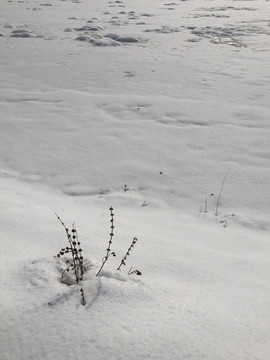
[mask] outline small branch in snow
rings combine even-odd
[[[118,266],[117,270],[120,270],[122,265],[126,266],[124,265],[126,265],[126,260],[128,255],[129,257],[130,253],[134,247],[137,241],[137,239],[135,236],[132,242],[125,255],[121,261],[120,265]]]
[[[110,214],[111,218],[110,223],[111,221],[111,229],[109,242],[108,247],[106,250],[106,254],[104,258],[102,260],[102,264],[99,270],[96,275],[97,276],[99,275],[102,269],[110,256],[111,255],[116,256],[115,252],[112,252],[111,249],[112,239],[114,235],[114,218],[113,209],[112,207],[108,210],[110,210]]]
[[[218,214],[218,210],[221,196],[223,188],[224,185],[227,177],[230,170],[230,169],[229,167],[225,175],[222,183],[221,186],[217,201],[215,216],[219,215]]]

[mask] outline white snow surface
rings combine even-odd
[[[0,339],[1,360],[104,360],[140,360],[268,360],[270,356],[270,241],[269,236],[270,184],[270,2],[266,0],[173,0],[136,0],[45,0],[0,0],[0,126],[1,130],[0,153],[1,264]],[[65,262],[56,257],[61,248],[68,246],[65,231],[55,215],[55,211],[70,230],[74,220],[84,255],[85,274],[82,283],[67,285],[60,281]],[[96,276],[106,252],[110,236],[110,206],[114,208],[115,229],[111,247],[117,257],[110,256],[100,275]],[[139,239],[120,272],[116,270],[135,236]],[[84,289],[86,305],[81,304],[80,288]],[[127,274],[131,267],[143,275]]]

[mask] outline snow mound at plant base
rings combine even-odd
[[[20,268],[15,269],[17,274],[13,274],[15,288],[11,289],[12,302],[18,304],[13,309],[12,316],[4,317],[5,329],[1,337],[3,342],[8,341],[10,346],[2,348],[1,359],[19,359],[22,353],[29,359],[45,358],[52,359],[56,357],[62,359],[87,358],[91,355],[95,359],[101,359],[106,355],[113,359],[124,359],[131,350],[134,357],[148,356],[153,349],[155,341],[152,337],[153,326],[158,329],[161,314],[152,308],[153,296],[151,289],[142,282],[127,275],[123,275],[118,272],[106,270],[98,278],[92,268],[85,275],[85,280],[78,285],[68,286],[60,282],[60,275],[57,270],[56,260],[41,258],[32,261]],[[143,343],[138,346],[138,342],[153,340],[151,347],[144,348]],[[80,291],[83,286],[86,304],[82,307]]]
[[[151,286],[145,284],[144,280],[122,274],[116,271],[104,269],[100,277],[96,277],[97,264],[88,261],[84,281],[77,285],[68,285],[61,283],[59,267],[56,258],[39,258],[13,269],[12,282],[8,288],[11,310],[1,316],[6,325],[0,337],[10,345],[2,347],[2,359],[20,359],[21,353],[29,359],[71,359],[78,358],[87,359],[90,354],[95,359],[103,359],[108,356],[115,360],[128,358],[135,359],[169,359],[185,357],[189,354],[195,359],[213,359],[217,356],[222,359],[237,355],[251,360],[254,349],[263,356],[267,349],[262,346],[258,347],[248,340],[254,339],[254,334],[265,328],[266,318],[262,327],[262,311],[256,308],[259,300],[252,302],[254,282],[243,279],[242,289],[238,280],[232,281],[233,272],[223,280],[220,271],[208,277],[207,283],[203,267],[201,278],[197,275],[192,279],[193,270],[187,266],[188,260],[183,266],[182,272],[172,281],[173,264],[169,259],[168,268],[160,268],[160,280],[153,281]],[[82,307],[80,290],[83,286],[86,304]],[[260,340],[265,343],[265,335],[262,331]],[[226,343],[226,349],[220,352],[221,345]],[[236,264],[230,259],[232,270]],[[145,274],[146,280],[149,284],[149,275]],[[172,292],[173,287],[179,290]]]
[[[28,290],[24,291],[25,300],[23,305],[22,303],[21,309],[26,311],[37,308],[43,308],[49,306],[61,307],[61,306],[72,309],[77,309],[82,302],[82,298],[79,291],[83,287],[86,304],[84,309],[89,310],[93,306],[108,308],[119,305],[120,302],[125,306],[129,304],[153,300],[152,292],[149,287],[144,284],[143,281],[138,279],[136,275],[129,275],[116,271],[104,269],[97,278],[96,276],[99,266],[86,259],[84,265],[85,268],[84,279],[76,284],[74,273],[70,270],[69,274],[62,280],[62,274],[66,267],[63,262],[55,258],[41,258],[30,261],[16,269],[17,274],[12,275],[18,280],[16,285],[18,293],[23,292],[23,288]]]

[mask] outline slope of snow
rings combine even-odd
[[[153,359],[268,360],[270,355],[269,266],[269,181],[270,175],[269,130],[269,5],[267,0],[249,1],[129,1],[51,0],[3,1],[0,6],[0,124],[2,137],[0,142],[1,272],[1,356],[2,360],[33,359]],[[82,284],[68,286],[60,281],[64,264],[55,256],[67,243],[66,234],[54,213],[59,214],[68,228],[75,221],[84,254],[86,271]],[[110,257],[98,278],[96,274],[106,253],[110,230],[109,209],[112,205],[115,213],[115,235],[111,246],[117,257]],[[139,240],[122,270],[116,270],[135,235]],[[126,274],[131,267],[142,272],[142,276]],[[81,306],[80,287],[84,289],[86,305]]]

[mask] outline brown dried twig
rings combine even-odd
[[[111,218],[110,223],[111,221],[111,225],[110,229],[111,229],[109,242],[108,246],[106,250],[106,254],[104,258],[102,260],[102,264],[98,272],[97,272],[96,276],[98,276],[103,268],[108,259],[111,255],[116,256],[115,252],[112,252],[111,249],[112,239],[114,235],[114,218],[113,209],[112,207],[108,210],[110,210],[110,214]]]
[[[83,288],[80,289],[81,297],[81,303],[84,307],[86,305],[85,296],[84,297],[84,292]]]
[[[120,270],[122,265],[126,266],[124,265],[126,265],[126,261],[127,257],[131,254],[130,253],[134,247],[137,241],[137,239],[135,236],[132,242],[125,255],[121,261],[120,265],[118,266],[117,270]]]
[[[220,202],[220,200],[223,188],[224,185],[227,177],[230,170],[230,169],[229,167],[223,179],[223,181],[221,185],[217,201],[216,208],[215,216],[218,216],[218,210]]]
[[[143,274],[138,270],[134,270],[132,271],[133,268],[131,267],[128,273],[128,275],[135,274],[139,276]]]

